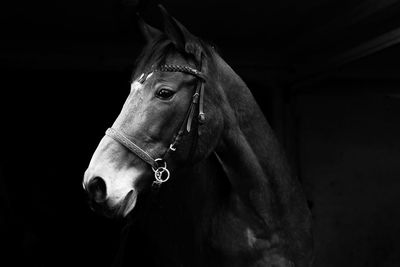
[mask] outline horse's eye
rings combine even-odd
[[[161,88],[161,89],[157,91],[156,96],[159,98],[163,99],[167,99],[171,98],[174,94],[175,92],[169,89],[163,88]]]

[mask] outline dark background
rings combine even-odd
[[[188,1],[166,0],[160,2],[195,34],[215,44],[224,58],[247,83],[287,151],[291,163],[303,185],[314,217],[315,248],[315,266],[400,266],[400,211],[400,62],[400,0],[385,0],[227,1]],[[0,266],[110,266],[118,246],[123,221],[112,221],[94,214],[89,208],[81,183],[84,172],[92,154],[107,127],[114,121],[129,91],[129,79],[134,60],[144,43],[135,23],[135,14],[138,10],[148,23],[160,28],[161,20],[155,1],[123,0],[91,0],[23,1],[4,1],[0,3],[0,100],[1,114],[0,210]]]

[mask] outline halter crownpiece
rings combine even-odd
[[[202,72],[189,66],[175,65],[161,65],[161,66],[141,75],[138,79],[138,82],[144,83],[151,73],[156,72],[180,72],[192,75],[199,79],[189,107],[181,126],[173,141],[167,149],[162,157],[155,159],[148,153],[132,141],[120,130],[112,128],[108,128],[105,134],[121,144],[151,166],[154,173],[154,177],[153,186],[158,187],[170,178],[170,172],[167,167],[167,163],[165,159],[169,152],[175,152],[181,140],[183,135],[191,131],[192,121],[197,104],[198,106],[198,119],[199,123],[203,123],[205,119],[205,115],[203,111],[203,101],[205,77]]]

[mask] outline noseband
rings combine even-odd
[[[105,134],[121,144],[151,166],[154,173],[155,180],[153,182],[153,186],[159,187],[163,183],[167,181],[170,177],[170,172],[167,167],[166,157],[171,152],[175,152],[184,134],[191,132],[192,123],[196,108],[198,108],[198,119],[199,123],[203,123],[205,120],[205,115],[203,109],[203,103],[205,75],[200,71],[188,66],[176,65],[163,65],[159,67],[141,75],[137,81],[143,84],[152,72],[181,72],[195,76],[198,80],[195,91],[192,97],[192,100],[184,119],[178,132],[175,136],[173,141],[169,146],[165,153],[160,157],[155,159],[148,153],[128,138],[120,129],[108,128]]]

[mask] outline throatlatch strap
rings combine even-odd
[[[105,134],[110,137],[117,141],[123,145],[139,157],[144,161],[152,166],[152,167],[157,168],[158,166],[157,162],[145,151],[126,137],[123,133],[117,130],[112,128],[108,128]]]
[[[204,83],[202,83],[201,86],[200,92],[199,109],[199,114],[198,119],[200,124],[204,123],[206,119],[203,107],[204,105]]]

